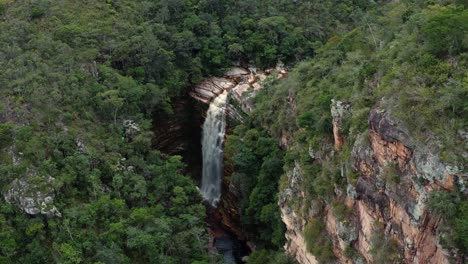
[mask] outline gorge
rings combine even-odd
[[[468,4],[466,0],[263,0],[105,0],[0,0],[0,263],[189,264],[245,263],[250,264],[460,264],[468,262]]]
[[[390,111],[380,109],[384,102],[379,102],[372,109],[368,118],[369,128],[369,135],[359,136],[353,144],[351,163],[352,168],[340,167],[341,172],[351,169],[364,176],[358,178],[356,186],[349,182],[343,193],[335,189],[334,196],[344,204],[345,216],[337,215],[335,205],[326,205],[321,208],[316,205],[309,209],[309,216],[304,216],[296,206],[307,206],[304,188],[305,175],[300,162],[296,160],[292,169],[287,172],[288,184],[280,193],[279,205],[282,213],[282,219],[287,228],[285,249],[300,263],[318,263],[323,260],[311,254],[306,240],[307,230],[305,219],[313,219],[323,213],[325,224],[322,235],[330,238],[333,242],[331,250],[341,263],[351,263],[372,262],[374,257],[370,246],[376,238],[374,232],[385,232],[377,227],[379,222],[387,223],[385,233],[391,237],[389,248],[387,253],[389,258],[402,260],[406,263],[449,263],[449,258],[459,264],[462,259],[440,247],[434,234],[440,224],[440,220],[434,219],[427,210],[419,207],[421,203],[420,197],[428,197],[427,189],[441,188],[445,190],[453,190],[454,179],[462,186],[462,174],[455,168],[446,167],[437,160],[427,160],[418,154],[419,144],[410,137],[403,124],[392,117]],[[210,79],[195,87],[192,93],[195,97],[210,88],[214,96],[200,101],[211,102],[204,126],[204,138],[206,131],[215,131],[213,136],[224,138],[224,133],[219,134],[220,130],[212,129],[213,117],[221,101],[222,105],[247,115],[256,108],[252,103],[250,108],[237,109],[225,100],[226,90],[235,93],[243,84],[242,80],[251,86],[247,78],[250,71],[237,69],[242,75],[232,79]],[[342,125],[351,114],[351,104],[342,101],[330,100],[330,111],[333,121],[333,129],[330,135],[334,143],[317,151],[309,147],[308,154],[312,160],[325,159],[324,155],[331,155],[328,159],[338,154],[325,154],[319,152],[340,151],[347,144]],[[386,176],[393,161],[397,169],[392,176],[410,180],[400,180],[402,186],[421,185],[408,175],[416,175],[423,167],[432,166],[429,173],[425,168],[428,177],[440,177],[434,182],[429,178],[427,187],[414,187],[418,193],[413,196],[395,189],[389,182],[379,194],[372,188],[383,188],[371,177],[381,178]],[[242,215],[226,213],[236,210],[236,197],[233,201],[220,200],[221,205],[228,203],[231,208],[222,208],[217,212],[223,216],[219,224],[241,237],[249,238],[248,231],[244,230],[239,233],[239,227],[227,224]],[[231,197],[237,183],[229,182],[223,185],[225,193],[216,197]],[[223,133],[225,128],[221,124],[222,117],[217,117],[217,126]],[[288,205],[291,200],[296,200],[295,209]],[[348,256],[349,247],[356,252],[352,257]],[[278,68],[275,72],[286,73],[284,69]],[[434,171],[441,171],[439,176],[434,176]],[[257,92],[264,86],[260,81]],[[250,101],[256,94],[250,94]],[[237,105],[242,105],[242,101],[237,101]],[[217,155],[223,150],[215,150]],[[247,98],[241,94],[238,98]],[[293,104],[287,107],[295,108]],[[286,148],[292,147],[287,143]],[[216,85],[217,83],[230,85]],[[219,146],[218,141],[214,146]]]

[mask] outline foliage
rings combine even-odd
[[[332,202],[332,210],[334,215],[339,221],[343,221],[350,215],[351,211],[345,204],[339,201],[336,200]]]
[[[330,203],[335,190],[357,181],[348,164],[352,146],[346,145],[340,153],[331,152],[332,134],[331,99],[348,101],[352,107],[350,120],[344,123],[344,132],[349,143],[367,129],[367,116],[375,101],[384,98],[395,109],[388,109],[412,128],[410,132],[421,139],[433,134],[442,142],[443,159],[456,165],[464,162],[460,149],[464,146],[456,133],[466,126],[468,85],[467,24],[466,6],[460,1],[418,1],[414,2],[334,1],[208,1],[161,0],[155,1],[98,1],[0,0],[0,162],[2,192],[14,180],[33,172],[40,177],[50,176],[55,179],[51,186],[61,218],[28,217],[16,208],[0,200],[0,262],[41,263],[173,263],[208,262],[204,210],[193,181],[182,174],[184,166],[179,157],[166,156],[151,147],[153,118],[162,113],[171,114],[171,100],[186,93],[186,89],[207,75],[220,74],[233,63],[250,64],[263,68],[275,65],[279,61],[292,65],[299,61],[285,81],[270,80],[256,98],[257,109],[246,126],[239,126],[228,138],[226,145],[227,165],[233,167],[232,182],[238,187],[244,226],[255,235],[260,248],[277,249],[284,243],[284,228],[277,205],[278,182],[285,164],[288,170],[297,159],[305,173],[304,190],[308,198]],[[429,206],[436,212],[450,217],[449,226],[460,234],[466,233],[466,198],[434,193]],[[321,259],[327,261],[332,259],[331,242],[323,237],[323,227],[318,220],[311,220],[306,229],[310,250]],[[261,250],[252,256],[251,262],[287,262],[282,254]],[[285,157],[275,142],[282,137],[289,137],[293,143]],[[140,128],[133,135],[123,123],[130,119]],[[466,251],[467,241],[463,235],[453,236],[459,246]],[[344,213],[344,208],[337,206],[334,211],[341,217]],[[316,153],[314,159],[308,154],[310,148]]]
[[[332,250],[332,241],[328,237],[326,233],[325,227],[321,219],[314,219],[309,220],[304,229],[303,234],[306,241],[307,246],[307,250],[311,253],[322,263],[329,263],[333,262],[336,258]]]
[[[456,193],[441,191],[439,192],[432,192],[429,199],[428,204],[429,208],[436,214],[441,216],[447,219],[451,219],[455,216],[457,212],[457,208],[460,202],[460,197]]]
[[[371,237],[371,247],[369,252],[372,256],[375,263],[393,263],[401,261],[401,257],[399,251],[399,247],[397,239],[386,237],[384,233],[383,228],[380,223],[374,223],[373,234]]]
[[[466,234],[468,225],[468,203],[466,199],[463,195],[456,192],[438,191],[433,191],[430,195],[428,203],[429,209],[444,220],[441,237],[443,243],[449,246],[456,246],[463,250],[464,253],[468,251]]]
[[[427,138],[437,138],[441,159],[448,164],[463,167],[467,160],[462,156],[464,143],[459,133],[465,129],[467,122],[468,77],[465,70],[468,65],[466,6],[456,1],[429,1],[380,3],[361,5],[354,1],[356,17],[347,22],[347,30],[330,34],[325,42],[315,45],[314,58],[302,61],[293,67],[286,80],[268,84],[256,97],[256,109],[253,114],[255,125],[266,129],[270,135],[289,144],[285,158],[286,170],[298,165],[304,173],[304,181],[300,190],[306,194],[303,202],[294,200],[295,204],[308,204],[312,200],[330,205],[336,192],[346,192],[347,184],[356,185],[359,176],[352,170],[352,151],[368,141],[368,114],[377,102],[403,126],[407,128],[411,137],[419,144],[427,144]],[[342,120],[342,134],[347,142],[340,151],[333,151],[332,117],[330,111],[331,98],[351,104],[351,115]],[[456,205],[451,202],[445,207],[440,205],[447,203],[447,199],[433,204],[433,210],[453,216],[459,214],[459,228],[464,229],[464,214],[459,212],[458,205],[467,199],[460,197]],[[399,185],[400,181],[397,164],[388,164],[380,174],[391,188]],[[336,5],[335,12],[346,13],[348,4]],[[339,217],[344,217],[342,207],[332,206]],[[463,249],[463,238],[457,237],[458,247]],[[455,226],[451,225],[452,236]],[[356,140],[363,141],[355,145]]]
[[[467,37],[468,31],[468,10],[466,10],[462,7],[451,7],[440,8],[438,12],[430,11],[435,12],[429,18],[428,22],[424,26],[422,31],[429,51],[436,55],[454,55],[459,53],[468,49],[468,41]]]
[[[291,264],[295,263],[292,259],[283,252],[278,252],[270,251],[262,249],[263,250],[258,250],[253,252],[248,258],[247,263],[250,264],[261,264],[265,263],[280,264]]]
[[[398,170],[398,163],[390,163],[385,165],[380,175],[381,178],[388,184],[399,184],[400,182],[400,178]]]
[[[275,141],[267,136],[265,132],[254,129],[249,129],[244,125],[240,125],[234,129],[234,133],[228,136],[225,146],[226,165],[232,167],[234,171],[231,177],[231,182],[239,191],[239,206],[242,212],[241,217],[242,223],[246,226],[248,231],[255,235],[257,243],[261,246],[268,248],[278,248],[282,246],[284,242],[284,235],[285,227],[281,220],[277,200],[278,185],[279,179],[282,173],[283,159],[283,154],[280,150]]]

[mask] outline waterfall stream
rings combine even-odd
[[[203,161],[202,178],[201,191],[204,198],[207,201],[215,208],[221,197],[221,189],[223,170],[223,142],[224,140],[226,123],[225,118],[225,112],[228,95],[226,91],[215,98],[210,104],[203,127],[202,144],[202,163]]]

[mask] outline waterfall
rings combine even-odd
[[[216,207],[221,195],[221,187],[223,171],[223,144],[225,133],[225,112],[228,95],[226,91],[215,98],[210,105],[203,125],[202,146],[202,158],[203,162],[201,192],[203,196],[212,206]]]

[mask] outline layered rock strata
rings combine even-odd
[[[371,111],[368,120],[369,127],[367,132],[358,136],[354,143],[351,160],[355,173],[359,176],[355,184],[349,181],[345,191],[335,190],[334,199],[344,205],[349,213],[343,218],[336,217],[330,205],[326,205],[322,213],[328,235],[333,243],[333,251],[339,263],[375,263],[375,257],[371,252],[376,233],[381,232],[387,241],[393,241],[397,262],[406,263],[463,263],[458,253],[444,249],[440,244],[438,236],[441,219],[430,213],[426,204],[432,190],[465,191],[464,182],[467,176],[460,168],[444,164],[437,155],[437,147],[430,144],[421,144],[411,136],[404,124],[392,116],[391,111],[386,109],[380,101]],[[291,209],[291,201],[304,199],[304,187],[300,184],[303,178],[300,167],[298,163],[288,174],[288,186],[281,192],[279,204],[281,208],[283,220],[288,228],[286,236],[288,240],[285,248],[290,255],[294,256],[299,263],[314,263],[316,259],[307,252],[302,232],[307,219],[312,216],[313,206]],[[350,106],[334,100],[331,107],[334,129],[335,151],[340,150],[345,138],[341,136],[341,126]],[[317,158],[313,150],[308,150],[312,158]],[[382,230],[377,230],[375,226],[382,226]],[[349,256],[350,249],[356,253]],[[297,213],[307,211],[308,215]],[[332,150],[330,155],[334,155]]]

